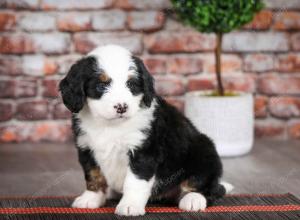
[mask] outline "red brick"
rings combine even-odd
[[[245,74],[240,76],[239,75],[235,76],[227,76],[223,77],[224,87],[226,90],[233,91],[248,92],[252,93],[255,92],[256,88],[255,82],[256,78],[255,76],[249,74]]]
[[[15,54],[19,54],[36,52],[40,52],[50,54],[56,54],[65,53],[70,50],[70,36],[66,34],[58,33],[52,33],[44,34],[7,34],[0,36],[0,53]]]
[[[170,77],[156,77],[155,86],[156,92],[160,95],[164,96],[175,95],[182,95],[184,92],[184,86],[182,80],[179,78],[172,77],[168,76]]]
[[[125,9],[164,9],[171,8],[171,4],[169,0],[150,0],[152,1],[146,0],[116,0],[115,5],[117,7]]]
[[[64,122],[46,121],[41,122],[31,122],[21,123],[6,125],[2,125],[0,128],[0,142],[39,142],[43,141],[62,142],[69,141],[72,136],[71,129],[69,124]]]
[[[255,136],[259,138],[271,138],[284,139],[285,137],[285,123],[281,121],[273,120],[256,120],[255,125]]]
[[[0,105],[0,121],[7,121],[11,119],[12,119],[13,115],[13,107],[11,103],[7,103],[1,102]]]
[[[61,102],[54,104],[53,114],[53,118],[58,119],[67,119],[71,118],[71,113],[65,106],[62,102]]]
[[[3,0],[5,3],[5,7],[13,9],[29,9],[31,10],[40,8],[39,7],[39,0]]]
[[[296,30],[300,29],[300,13],[298,12],[284,11],[279,12],[275,13],[274,19],[274,23],[272,27],[277,30]]]
[[[29,53],[34,52],[34,44],[32,40],[28,35],[22,34],[16,34],[10,35],[6,34],[0,36],[0,53],[12,54],[16,54]]]
[[[0,31],[4,31],[13,30],[15,29],[16,22],[16,18],[15,14],[7,12],[1,12],[0,15]]]
[[[288,123],[288,134],[290,138],[296,139],[300,139],[300,121],[292,121]]]
[[[247,51],[253,52],[272,51],[289,51],[289,37],[287,33],[273,32],[266,32],[262,33],[258,32],[233,32],[228,34],[224,35],[223,43],[223,47],[224,51],[246,52]]]
[[[246,29],[263,30],[270,28],[270,27],[272,23],[272,19],[273,15],[271,11],[265,10],[262,11],[256,14],[252,21],[248,24],[243,27]]]
[[[43,95],[44,97],[48,97],[55,98],[59,96],[59,92],[58,87],[59,81],[54,79],[46,79],[42,81],[43,89]]]
[[[165,17],[163,13],[162,12],[154,11],[147,11],[137,12],[138,11],[129,13],[128,18],[128,23],[129,29],[136,31],[153,31],[161,29],[163,26],[165,21]]]
[[[147,68],[151,74],[162,74],[166,73],[166,59],[161,57],[147,57],[143,59],[143,60]]]
[[[273,55],[268,54],[256,53],[254,54],[249,54],[245,56],[244,61],[244,71],[253,72],[259,72],[270,71],[274,69],[274,59]]]
[[[1,90],[0,97],[3,98],[9,98],[16,97],[16,88],[17,90],[16,86],[17,82],[13,80],[1,80],[0,83],[0,92]]]
[[[276,70],[280,72],[300,72],[300,54],[284,54],[282,55],[278,55],[276,65]]]
[[[292,97],[273,97],[271,98],[270,99],[269,106],[269,110],[270,112],[273,116],[282,118],[299,117],[300,115],[300,98]]]
[[[55,16],[49,14],[43,13],[29,13],[25,14],[20,18],[18,23],[20,28],[26,31],[51,31],[56,29],[56,27]]]
[[[105,11],[99,11],[93,15],[92,20],[92,26],[94,30],[106,31],[107,30],[121,30],[125,29],[126,23],[126,13],[120,10],[107,10]]]
[[[224,73],[228,74],[227,73],[233,74],[231,73],[240,73],[242,70],[242,60],[238,55],[228,54],[223,54],[221,58],[221,70],[224,75]],[[202,55],[203,54],[199,55],[199,59],[201,59],[203,64],[203,72],[206,73],[215,73],[215,56],[210,54],[206,54]]]
[[[300,51],[300,33],[294,33],[296,34],[292,34],[291,39],[292,49],[296,51]]]
[[[182,33],[176,32],[172,32],[166,33],[157,33],[145,36],[145,45],[150,53],[167,53],[186,52],[209,51],[215,49],[215,39],[214,35],[210,34],[203,34],[196,32],[186,32]]]
[[[41,4],[42,9],[47,10],[56,10],[54,9],[63,10],[84,10],[93,9],[91,10],[106,8],[112,6],[113,2],[113,0],[43,0]]]
[[[22,60],[20,57],[16,56],[0,56],[0,75],[9,75],[14,76],[19,75],[23,73],[22,68]]]
[[[46,100],[41,100],[37,101],[30,101],[18,103],[17,108],[16,118],[20,120],[37,120],[46,119],[48,115],[49,110],[48,103]]]
[[[255,96],[255,103],[254,107],[255,117],[258,118],[265,118],[267,115],[267,110],[268,98],[266,96],[262,96],[258,95],[259,96]]]
[[[37,92],[37,84],[36,80],[26,79],[21,79],[19,80],[1,80],[0,83],[0,92],[1,90],[0,97],[3,98],[8,98],[27,97],[31,97],[36,96]]]
[[[51,75],[54,74],[58,71],[58,66],[56,62],[52,59],[47,58],[41,55],[25,55],[27,56],[23,56],[23,70],[24,74],[28,75],[37,76]]]
[[[284,76],[280,77],[276,75],[272,74],[266,74],[259,77],[258,82],[258,91],[265,94],[299,94],[300,92],[300,77],[294,76]]]
[[[78,33],[74,35],[74,40],[76,51],[82,53],[86,53],[98,46],[108,44],[108,43],[117,44],[125,47],[131,51],[136,54],[141,54],[143,49],[142,45],[141,36],[136,34],[121,34],[99,33]]]
[[[182,99],[171,97],[167,97],[165,98],[167,102],[177,108],[180,112],[184,112],[184,101]]]
[[[212,77],[203,77],[199,78],[199,77],[197,78],[190,78],[188,81],[187,89],[188,91],[205,90],[210,90],[214,89],[214,79],[213,81]]]
[[[232,75],[224,76],[222,77],[223,81],[223,85],[226,90],[233,91],[247,92],[251,92],[251,93],[255,91],[255,76],[249,75],[250,74],[246,74],[244,75]],[[215,76],[203,75],[202,76],[189,79],[187,87],[189,91],[200,90],[209,90],[216,89],[217,87]]]
[[[203,63],[201,59],[197,58],[183,57],[170,57],[167,62],[167,71],[168,73],[181,74],[192,74],[202,72],[203,67]]]
[[[58,29],[61,31],[68,31],[72,32],[83,31],[91,30],[92,25],[91,24],[91,18],[90,14],[82,13],[76,13],[72,12],[74,13],[64,13],[58,16],[57,23]]]

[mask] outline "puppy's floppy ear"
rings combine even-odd
[[[59,89],[61,92],[64,104],[70,111],[74,113],[78,113],[83,107],[86,99],[86,97],[84,89],[84,85],[87,80],[97,68],[96,59],[93,57],[87,57],[81,59],[72,65],[68,73],[65,78],[61,81],[59,85]]]
[[[143,87],[144,95],[142,100],[145,106],[150,107],[153,99],[155,95],[154,82],[154,80],[152,76],[148,71],[145,66],[143,62],[140,58],[133,56],[133,59],[137,67],[138,72],[142,75],[141,76],[143,83]]]

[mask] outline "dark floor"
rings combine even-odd
[[[52,144],[45,143],[41,144],[5,144],[0,146],[0,196],[21,196],[28,195],[32,196],[55,195],[75,195],[80,193],[84,188],[83,175],[78,163],[76,152],[72,144]],[[300,141],[291,141],[287,142],[279,141],[261,140],[256,142],[253,151],[248,155],[241,157],[223,159],[224,165],[224,179],[234,185],[235,189],[233,193],[285,193],[289,192],[300,197]]]

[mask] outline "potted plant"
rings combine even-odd
[[[210,136],[214,141],[218,151],[221,156],[235,156],[245,154],[251,150],[253,143],[253,127],[254,122],[253,105],[253,95],[240,92],[224,90],[222,81],[221,66],[222,38],[224,34],[240,27],[252,20],[256,12],[262,9],[264,3],[260,0],[172,0],[176,13],[183,22],[193,27],[200,32],[212,33],[216,34],[215,64],[217,84],[217,89],[214,91],[200,91],[190,92],[186,94],[186,98],[185,113],[200,131]]]

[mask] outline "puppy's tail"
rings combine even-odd
[[[211,191],[211,196],[214,196],[216,198],[220,198],[224,196],[226,194],[232,191],[234,187],[233,186],[232,184],[222,181]]]
[[[233,189],[234,188],[232,184],[222,181],[211,191],[209,196],[207,196],[207,202],[208,206],[213,205],[214,201],[222,197],[226,194],[232,191]]]
[[[224,187],[225,191],[226,194],[231,192],[234,188],[235,187],[231,184],[227,182],[223,181],[222,180],[219,184]]]

